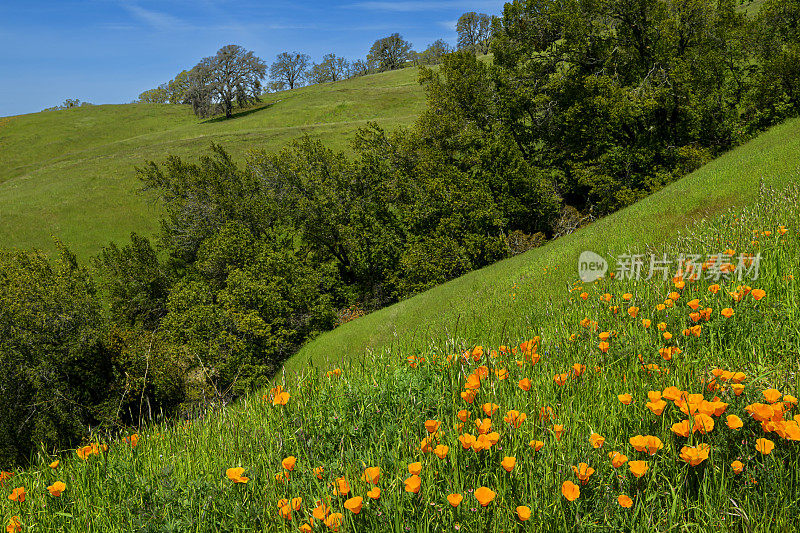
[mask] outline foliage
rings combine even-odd
[[[286,87],[293,89],[301,83],[305,77],[308,69],[310,58],[308,55],[295,52],[282,52],[276,58],[270,68],[270,78],[275,82],[281,83]]]
[[[492,34],[493,17],[484,13],[470,12],[466,12],[460,16],[456,24],[456,31],[458,35],[457,46],[458,50],[464,50],[479,54],[485,54],[488,52]]]
[[[220,49],[215,56],[204,58],[192,70],[192,82],[193,90],[189,94],[196,114],[205,117],[214,112],[219,107],[227,119],[231,117],[234,102],[241,108],[258,101],[261,90],[261,80],[266,76],[266,64],[251,51],[246,51],[243,47],[236,45],[227,45]]]
[[[453,51],[453,49],[448,43],[441,39],[438,39],[429,45],[429,47],[422,52],[416,54],[416,56],[414,60],[417,65],[426,65],[428,66],[440,63],[443,56]]]
[[[411,59],[411,43],[404,40],[400,34],[394,33],[392,35],[379,39],[374,42],[367,56],[367,62],[374,71],[381,72],[402,68],[407,60]]]
[[[349,71],[349,66],[347,60],[342,57],[337,57],[334,53],[324,55],[321,63],[317,64],[313,64],[306,78],[312,83],[322,83],[338,81],[346,77]]]

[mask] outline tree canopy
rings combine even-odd
[[[374,42],[367,56],[367,61],[376,71],[381,72],[398,69],[404,66],[405,62],[413,58],[411,54],[412,50],[412,46],[410,42],[405,41],[399,33],[394,33],[392,35],[379,39]]]
[[[270,68],[270,77],[273,81],[278,82],[293,89],[303,81],[308,70],[310,59],[308,55],[296,52],[282,52],[276,58]]]

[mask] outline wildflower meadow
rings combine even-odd
[[[800,361],[800,188],[764,192],[758,204],[690,223],[665,249],[638,251],[715,257],[698,265],[683,264],[667,278],[616,279],[612,276],[564,287],[564,299],[550,303],[549,320],[531,324],[523,331],[483,332],[462,328],[458,337],[395,344],[358,361],[341,360],[332,352],[328,367],[281,375],[269,389],[193,419],[139,428],[120,435],[101,435],[75,450],[40,450],[27,470],[1,473],[5,531],[464,531],[775,531],[796,530],[800,495],[800,416],[797,374]],[[749,261],[760,260],[757,279],[739,278],[726,258],[743,255]],[[524,317],[528,303],[509,286],[508,306]]]

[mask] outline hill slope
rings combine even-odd
[[[160,213],[147,196],[139,194],[134,168],[149,160],[162,160],[169,154],[196,159],[213,142],[221,143],[235,157],[240,158],[250,149],[278,150],[289,141],[305,134],[322,139],[331,148],[344,150],[355,129],[373,120],[389,129],[413,122],[425,106],[423,91],[417,81],[417,68],[406,69],[266,95],[262,105],[240,113],[230,120],[197,120],[188,106],[150,104],[104,105],[0,118],[0,247],[53,249],[51,235],[59,237],[83,259],[111,240],[125,239],[132,230],[149,236],[154,230]]]
[[[760,185],[775,187],[800,182],[800,120],[794,119],[774,128],[634,205],[597,221],[589,226],[537,249],[471,273],[402,302],[346,324],[311,341],[286,364],[287,369],[297,370],[310,363],[323,367],[325,361],[361,360],[367,350],[379,351],[399,343],[405,351],[424,348],[456,336],[474,340],[505,341],[509,331],[536,330],[537,321],[552,310],[549,303],[565,298],[565,290],[577,277],[577,258],[583,250],[592,250],[608,258],[633,249],[662,244],[674,238],[677,232],[702,217],[734,206],[749,204],[758,196]]]

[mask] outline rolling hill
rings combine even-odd
[[[418,68],[411,68],[265,95],[262,104],[238,113],[231,120],[197,119],[188,106],[160,104],[101,105],[0,118],[0,247],[36,248],[48,251],[53,249],[52,236],[62,239],[82,260],[95,253],[108,241],[126,239],[131,230],[149,236],[156,230],[160,211],[151,198],[139,192],[140,186],[135,177],[135,168],[148,160],[162,160],[169,154],[195,159],[213,142],[221,145],[238,160],[250,149],[278,150],[294,139],[306,134],[321,139],[332,149],[346,149],[354,131],[372,120],[389,129],[412,123],[425,106],[424,93],[417,81]]]

